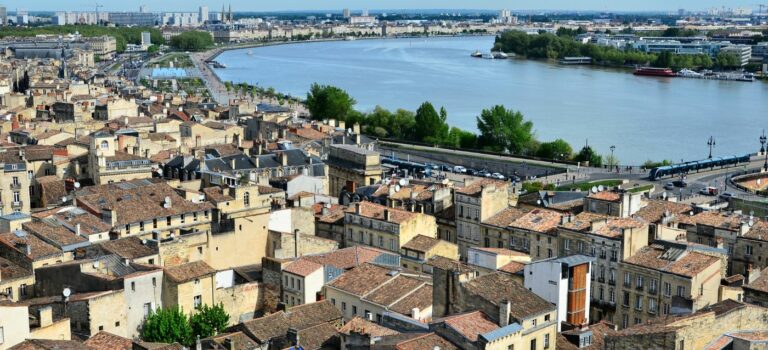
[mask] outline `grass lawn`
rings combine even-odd
[[[578,183],[570,185],[564,185],[557,188],[558,191],[571,191],[577,189],[583,191],[589,191],[592,187],[601,185],[605,187],[613,187],[621,185],[624,182],[621,180],[601,180],[599,181],[588,182],[582,183]]]
[[[187,54],[183,53],[173,53],[165,56],[151,65],[154,67],[155,64],[162,68],[169,68],[172,61],[175,68],[189,68],[194,67],[192,60]]]

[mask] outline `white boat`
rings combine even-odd
[[[253,55],[253,51],[252,50],[248,50],[247,53],[247,55]]]
[[[483,55],[481,51],[478,50],[474,52],[471,55],[471,57],[477,58],[481,58]]]
[[[352,36],[346,36],[344,40],[347,41],[352,41],[356,40],[356,38]]]
[[[678,72],[678,76],[688,78],[700,78],[704,76],[703,74],[694,71],[689,69],[682,69],[682,70]]]
[[[509,57],[506,53],[498,51],[499,52],[492,52],[492,55],[494,59],[508,59]]]

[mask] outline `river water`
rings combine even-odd
[[[544,142],[562,137],[577,150],[587,141],[602,154],[609,154],[611,145],[616,145],[615,154],[621,164],[639,164],[648,159],[692,160],[706,158],[709,152],[707,141],[711,135],[716,141],[714,156],[752,153],[758,151],[761,130],[768,127],[768,83],[758,82],[751,83],[672,78],[635,77],[629,71],[577,66],[563,66],[546,62],[517,59],[491,60],[471,58],[469,54],[476,50],[489,51],[494,37],[458,37],[452,38],[362,40],[281,45],[225,52],[216,59],[228,67],[216,71],[223,81],[245,82],[275,89],[296,96],[304,96],[313,82],[335,85],[346,90],[358,101],[357,108],[366,112],[378,105],[391,109],[402,108],[414,110],[424,101],[446,107],[450,125],[476,131],[476,117],[482,109],[498,104],[520,111],[533,122],[537,137]]]

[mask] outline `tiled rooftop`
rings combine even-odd
[[[451,316],[444,319],[445,324],[471,342],[477,341],[479,335],[501,328],[496,323],[481,311],[474,311],[468,313]]]
[[[201,260],[177,266],[165,268],[165,275],[171,280],[177,283],[181,283],[213,274],[217,271]]]
[[[645,246],[639,251],[629,258],[625,259],[625,263],[687,277],[693,277],[707,268],[721,261],[716,257],[693,251],[688,251],[683,253],[675,259],[669,259],[663,255],[667,252],[664,248],[657,245]]]
[[[384,220],[384,214],[385,210],[388,211],[389,217],[388,222],[399,223],[397,224],[416,218],[418,214],[404,210],[395,208],[389,208],[385,206],[365,201],[363,201],[351,206],[346,212],[356,214],[356,205],[359,205],[360,216],[380,220]]]

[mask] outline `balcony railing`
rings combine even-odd
[[[21,189],[22,185],[19,183],[11,183],[10,185],[10,189],[14,190],[18,190]]]
[[[634,288],[638,291],[642,291],[644,290],[644,286],[643,285],[639,285]]]
[[[627,288],[631,288],[632,286],[630,282],[626,282],[626,280],[623,284],[623,286]]]
[[[598,282],[603,283],[605,282],[605,278],[603,277],[599,277],[597,278]]]
[[[614,286],[616,285],[616,281],[612,279],[609,279],[608,282],[608,284]]]
[[[23,206],[23,202],[21,201],[16,201],[12,202],[12,207],[15,208],[19,208]]]
[[[658,293],[658,289],[656,288],[649,288],[648,291],[649,294],[656,294]]]

